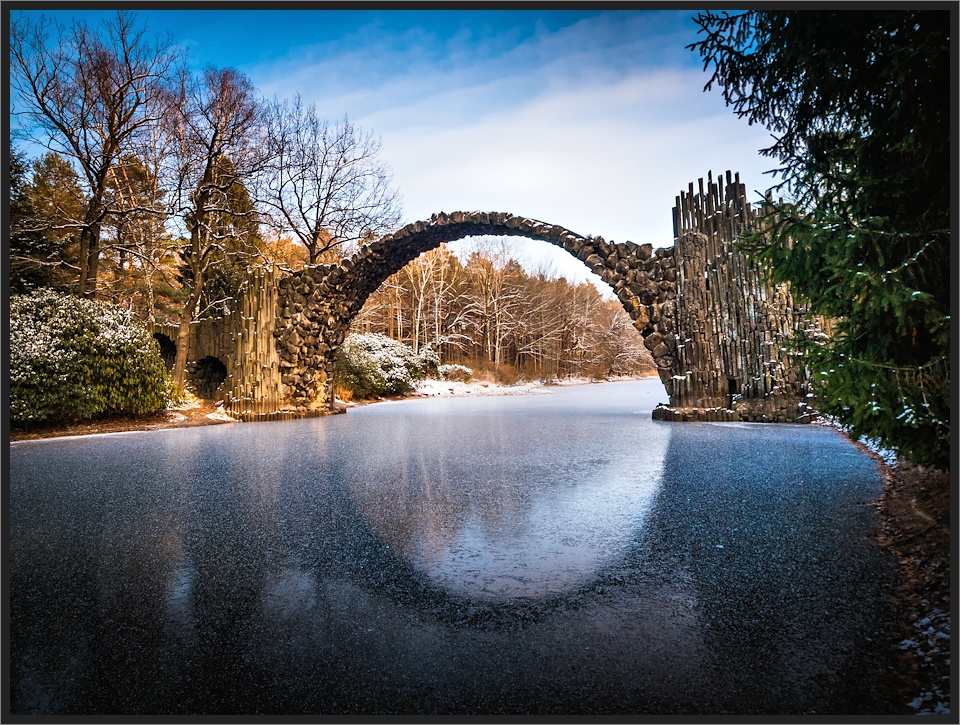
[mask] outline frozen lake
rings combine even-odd
[[[11,706],[16,714],[597,714],[870,713],[879,637],[896,571],[873,542],[881,481],[875,463],[830,427],[656,422],[650,410],[666,396],[657,380],[554,388],[549,395],[411,400],[354,408],[345,415],[307,420],[154,431],[12,443],[9,493]]]

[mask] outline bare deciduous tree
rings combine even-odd
[[[171,119],[174,135],[176,186],[174,197],[175,214],[183,223],[188,237],[180,253],[186,268],[184,277],[190,293],[182,311],[173,376],[181,392],[184,386],[189,330],[203,292],[205,278],[218,250],[224,253],[225,243],[253,233],[256,223],[239,223],[240,219],[252,216],[251,206],[238,207],[237,198],[247,198],[243,182],[261,171],[265,160],[263,133],[263,106],[249,80],[235,69],[207,67],[200,77],[185,80],[175,118]]]
[[[505,242],[499,238],[479,238],[475,243],[475,251],[471,255],[466,266],[471,280],[467,310],[482,347],[482,354],[497,367],[508,362],[506,355],[508,338],[512,335],[516,321],[519,317],[517,308],[523,305],[522,294],[515,279],[522,270],[517,262],[511,258]]]
[[[269,139],[272,163],[264,201],[270,208],[273,221],[279,231],[292,233],[308,250],[310,264],[316,264],[324,252],[377,237],[393,229],[400,219],[400,206],[389,168],[378,156],[382,144],[371,133],[355,127],[347,117],[333,124],[318,117],[314,104],[304,106],[298,95],[293,102],[277,101],[270,106]]]
[[[79,294],[90,297],[95,296],[101,251],[100,237],[105,218],[113,211],[106,197],[109,174],[123,152],[132,150],[141,131],[159,121],[167,87],[180,57],[171,39],[148,41],[144,29],[135,27],[135,14],[119,10],[113,20],[103,23],[99,33],[80,21],[67,28],[42,15],[34,22],[21,12],[11,23],[10,50],[11,87],[14,92],[13,115],[21,121],[19,133],[72,160],[79,167],[85,184],[86,206],[80,226]]]

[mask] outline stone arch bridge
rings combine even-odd
[[[793,336],[819,332],[823,323],[796,306],[787,286],[767,284],[761,270],[732,247],[739,234],[755,225],[755,215],[738,176],[726,180],[709,178],[676,197],[673,247],[654,249],[651,244],[619,243],[596,236],[582,236],[563,227],[499,211],[438,213],[429,220],[412,223],[370,244],[337,264],[312,266],[285,275],[274,269],[253,269],[232,315],[193,324],[189,355],[194,376],[209,374],[211,360],[222,373],[218,395],[232,414],[245,420],[292,418],[334,412],[333,378],[335,353],[364,302],[389,276],[423,253],[443,243],[478,235],[517,236],[549,242],[579,259],[613,289],[652,354],[670,402],[654,411],[655,419],[674,420],[802,422],[810,418],[808,377],[786,342]],[[176,326],[157,327],[154,332],[176,339]]]

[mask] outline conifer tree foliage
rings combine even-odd
[[[950,168],[952,132],[950,96],[957,79],[951,79],[950,45],[951,17],[947,10],[850,10],[752,11],[736,14],[707,12],[695,18],[703,38],[690,46],[713,71],[707,89],[717,83],[737,116],[769,128],[775,143],[761,152],[781,163],[773,172],[780,182],[769,192],[764,228],[744,239],[744,248],[768,264],[775,282],[790,282],[794,291],[813,311],[836,321],[831,335],[805,344],[822,409],[858,434],[875,438],[915,463],[949,469],[950,393]]]
[[[9,244],[10,254],[9,283],[12,291],[20,293],[41,287],[66,289],[76,284],[78,266],[78,239],[84,202],[79,180],[72,166],[58,154],[49,152],[29,163],[25,153],[13,149],[10,158],[10,213]]]
[[[206,254],[203,276],[195,318],[217,318],[235,311],[235,301],[240,295],[250,267],[264,257],[262,250],[264,246],[256,207],[243,178],[236,176],[229,158],[218,162],[215,176],[232,179],[215,208],[208,209],[206,222],[212,242],[208,248],[201,247],[200,254]],[[179,270],[179,279],[187,289],[194,289],[196,275],[193,247],[185,244],[180,249],[184,261]],[[194,214],[188,212],[186,219],[188,226],[193,223]]]

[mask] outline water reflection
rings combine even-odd
[[[449,414],[439,400],[427,426],[422,414],[390,417],[388,431],[375,418],[365,422],[378,452],[353,468],[345,481],[353,501],[378,537],[433,581],[456,593],[492,600],[553,595],[578,586],[621,553],[644,521],[660,481],[671,429],[638,416],[619,419],[617,429],[606,420],[565,420],[562,414],[547,407],[541,413],[524,416],[497,415],[461,417]],[[502,406],[516,406],[509,398]],[[428,404],[419,402],[421,412]]]

